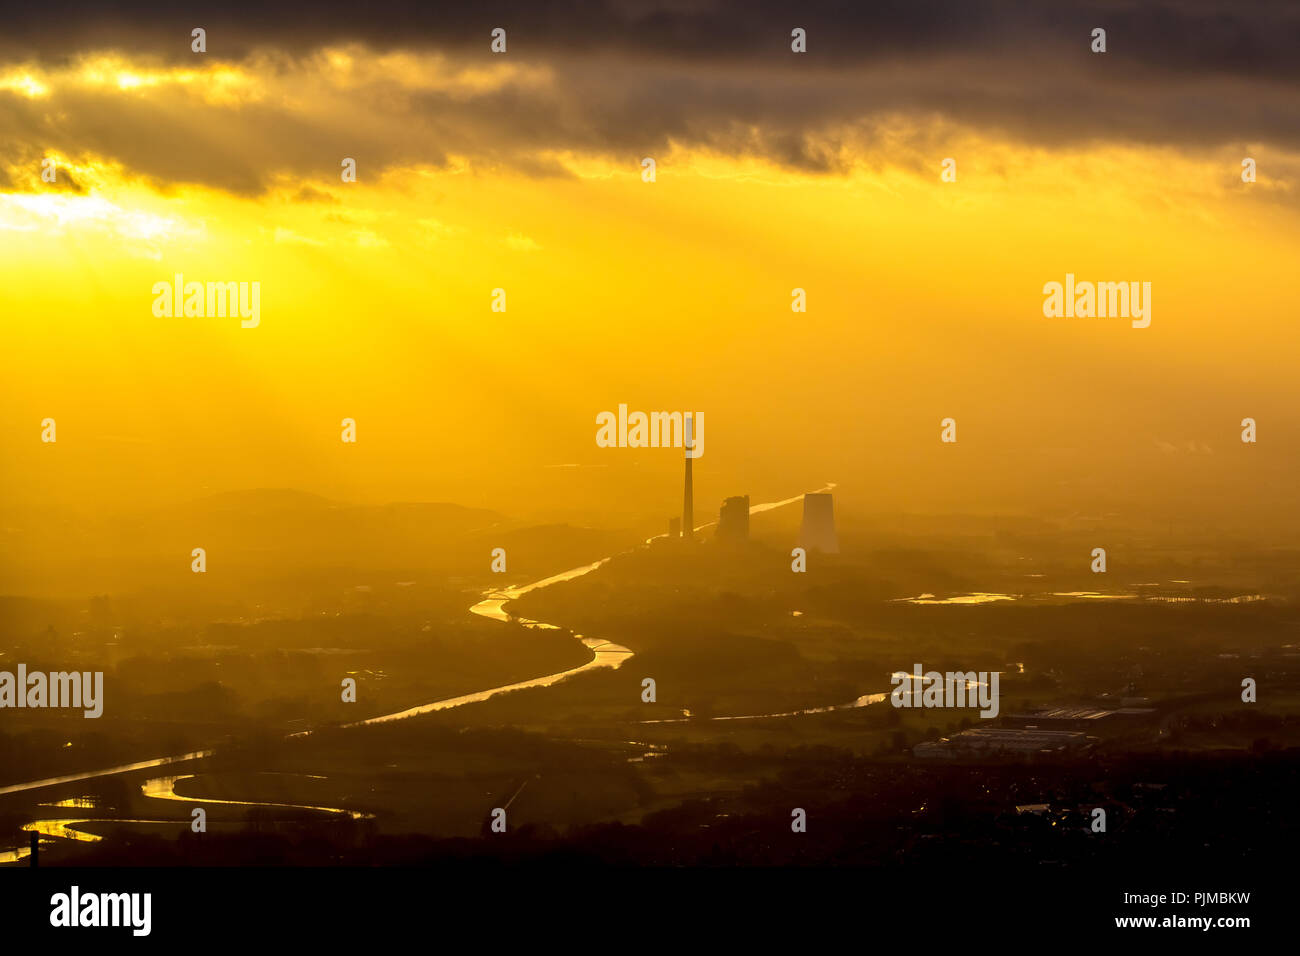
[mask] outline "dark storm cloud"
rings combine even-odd
[[[334,204],[338,202],[337,198],[323,191],[310,186],[302,186],[294,196],[294,201],[312,203],[317,202],[321,203]]]
[[[190,30],[197,25],[207,29],[209,55],[237,58],[260,46],[301,52],[327,43],[362,42],[379,47],[430,47],[458,53],[487,53],[488,32],[497,25],[508,29],[513,55],[550,57],[593,52],[718,62],[744,60],[763,65],[772,56],[788,56],[790,28],[805,27],[819,63],[842,67],[954,53],[984,58],[989,67],[1009,68],[1022,59],[1081,60],[1087,53],[1086,34],[1097,25],[1110,31],[1113,58],[1138,61],[1159,71],[1280,78],[1300,75],[1300,8],[1290,0],[1185,0],[1164,3],[1142,0],[1022,2],[999,0],[894,0],[792,3],[773,0],[530,0],[526,2],[444,4],[407,0],[320,0],[281,4],[240,0],[186,6],[165,0],[109,5],[100,0],[21,4],[7,11],[0,47],[10,57],[33,53],[43,58],[106,46],[178,60],[190,56]]]
[[[943,145],[926,139],[936,120],[1042,147],[1103,141],[1201,148],[1262,143],[1299,150],[1300,3],[1188,0],[1178,3],[1006,3],[972,0],[863,3],[683,2],[565,0],[491,6],[385,2],[276,5],[238,1],[183,11],[159,1],[104,10],[99,2],[34,5],[11,12],[0,52],[11,63],[35,62],[50,69],[86,51],[116,49],[126,56],[195,66],[188,39],[194,25],[207,29],[208,64],[224,59],[262,70],[270,96],[256,102],[217,106],[194,95],[121,97],[112,90],[57,90],[50,102],[0,91],[0,130],[36,148],[100,154],[158,182],[199,181],[238,193],[258,193],[282,175],[320,176],[327,158],[359,153],[369,172],[410,162],[439,166],[454,154],[540,176],[564,173],[544,152],[571,149],[636,160],[676,144],[760,157],[809,172],[838,173],[851,156],[869,152],[878,119],[909,116],[917,151]],[[318,102],[288,107],[275,86],[323,45],[442,52],[455,67],[527,66],[548,70],[549,82],[433,90],[370,82],[345,94],[327,88]],[[510,52],[499,58],[488,51],[490,29],[507,28]],[[809,53],[797,56],[788,48],[792,26],[808,30]],[[1090,53],[1090,32],[1097,25],[1108,30],[1108,53]]]

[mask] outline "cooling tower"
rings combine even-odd
[[[830,554],[838,553],[838,541],[835,527],[833,509],[833,499],[831,493],[810,493],[804,495],[802,523],[799,538],[799,545],[809,551],[817,551]]]
[[[735,496],[725,499],[721,508],[715,534],[719,540],[746,541],[749,537],[749,495]]]

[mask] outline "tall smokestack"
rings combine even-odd
[[[692,471],[693,423],[689,413],[685,416],[684,425],[685,474],[682,525],[682,536],[688,539],[693,539],[693,494]]]

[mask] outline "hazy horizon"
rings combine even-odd
[[[641,30],[639,12],[614,2],[574,14],[598,38],[574,49],[566,32],[522,9],[517,44],[496,55],[478,14],[419,18],[426,31],[407,35],[323,5],[311,31],[258,6],[237,23],[213,21],[207,53],[190,52],[190,24],[169,15],[121,19],[97,33],[92,9],[56,39],[25,13],[12,26],[35,47],[0,59],[0,120],[14,146],[0,160],[0,221],[7,337],[0,363],[0,499],[7,514],[47,508],[110,514],[237,489],[288,486],[348,501],[436,500],[521,513],[651,511],[673,501],[681,459],[670,450],[597,448],[596,415],[617,408],[703,412],[709,427],[698,479],[705,499],[740,493],[783,497],[836,480],[850,510],[1056,514],[1126,512],[1270,533],[1300,529],[1291,495],[1300,452],[1300,395],[1287,276],[1299,251],[1295,106],[1268,82],[1275,40],[1297,26],[1280,6],[1229,17],[1265,51],[1251,68],[1200,34],[1196,17],[1167,10],[1154,22],[1117,3],[1108,13],[1125,43],[1101,56],[1088,52],[1086,7],[1018,16],[997,5],[970,6],[963,30],[908,16],[809,12],[810,53],[790,53],[787,26],[723,25],[714,10],[662,13],[686,35],[718,37],[685,50]],[[1151,282],[1151,322],[1044,316],[1044,283],[1084,280]],[[180,274],[189,282],[260,282],[260,321],[154,315],[154,285]],[[1047,107],[1047,88],[1090,96],[1077,126]],[[939,443],[942,419],[957,421],[957,443]],[[1256,444],[1239,440],[1245,417],[1259,423]],[[1241,181],[1243,156],[1258,162],[1257,182]],[[356,421],[356,444],[339,441],[343,418]],[[1034,82],[1018,89],[998,79],[1007,69]],[[58,443],[41,442],[44,419],[57,421]],[[791,312],[792,289],[805,290],[807,312]],[[642,181],[642,158],[656,159],[656,181]],[[344,157],[358,163],[355,183],[340,176]],[[55,182],[42,180],[42,157],[56,163]],[[1215,74],[1187,72],[1220,56]]]
[[[0,21],[0,876],[0,927],[60,931],[88,912],[152,912],[169,946],[214,931],[195,901],[220,900],[220,930],[339,942],[340,926],[375,936],[447,908],[446,927],[551,926],[582,908],[664,932],[685,908],[623,880],[644,869],[743,928],[788,922],[806,944],[820,927],[948,938],[1002,922],[1024,938],[1058,939],[1101,927],[1246,928],[1278,908],[1265,876],[1293,863],[1299,830],[1285,799],[1300,783],[1300,393],[1294,280],[1300,240],[1300,5],[1279,0],[886,0],[862,4],[752,0],[504,0],[500,4],[229,0],[220,5],[56,0],[7,9]]]

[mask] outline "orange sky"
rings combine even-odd
[[[1293,188],[1296,155],[1261,141],[1178,146],[1105,139],[1050,143],[917,110],[896,109],[810,131],[803,148],[834,159],[824,170],[788,162],[761,146],[762,126],[717,142],[667,136],[638,149],[528,127],[526,110],[499,128],[472,112],[482,96],[562,101],[562,79],[548,62],[349,45],[176,63],[118,50],[0,63],[0,127],[14,146],[0,163],[0,268],[6,346],[0,356],[0,492],[7,521],[45,509],[129,509],[239,488],[293,487],[351,501],[446,500],[522,514],[655,515],[675,510],[680,452],[597,448],[595,415],[618,408],[704,411],[709,445],[695,472],[703,507],[727,494],[781,497],[836,480],[841,500],[860,510],[1164,513],[1274,527],[1295,525],[1293,472],[1300,446],[1292,274],[1300,247]],[[1140,331],[1123,319],[1044,319],[1042,286],[1070,272],[1082,279],[1152,282],[1153,323]],[[180,272],[190,280],[261,282],[261,322],[252,330],[233,319],[154,317],[152,286]],[[940,445],[939,421],[957,419],[958,444]],[[1244,416],[1259,421],[1258,445],[1239,441]],[[1258,182],[1240,182],[1242,156],[1258,160]],[[357,158],[358,183],[340,181],[341,158]],[[42,183],[40,160],[57,160],[59,183]],[[342,418],[357,420],[358,443],[340,442]],[[657,159],[657,182],[641,181],[641,156]],[[807,290],[808,313],[791,313],[792,288]],[[58,443],[40,442],[42,419],[56,419]],[[940,182],[940,162],[956,158],[957,182]],[[492,289],[506,289],[507,312],[490,311]]]

